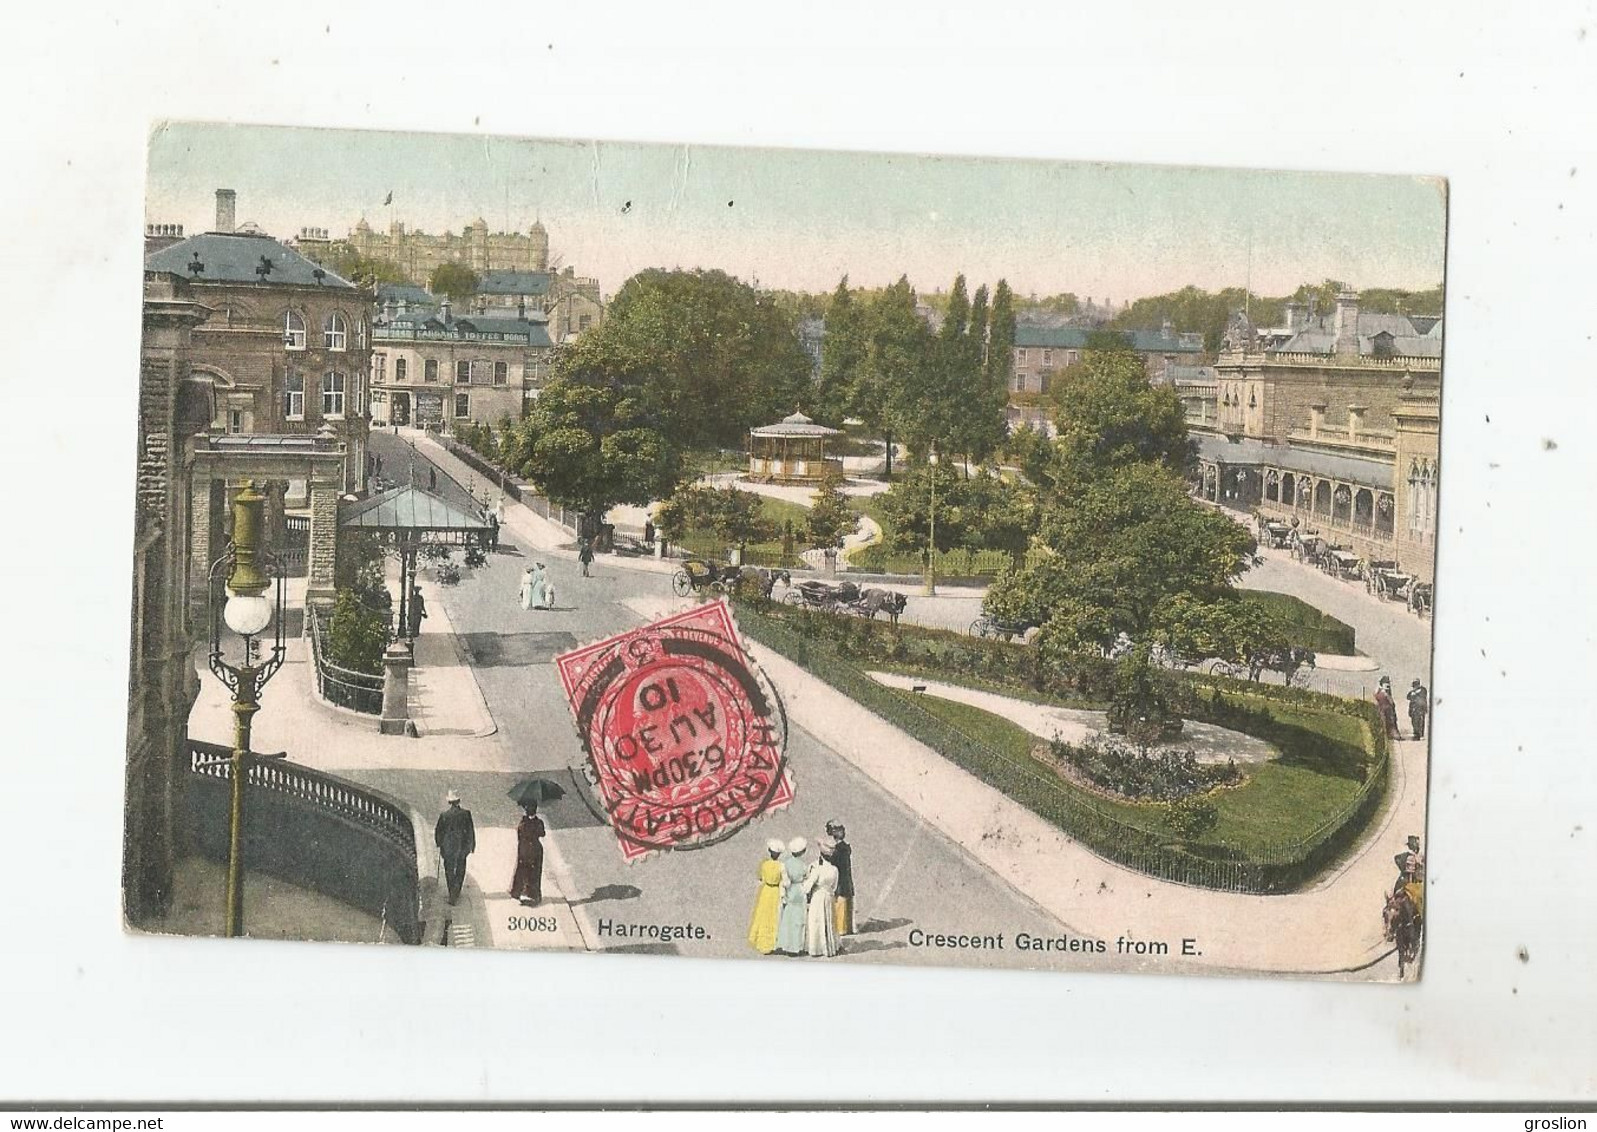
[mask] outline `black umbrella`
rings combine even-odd
[[[541,803],[563,797],[566,791],[561,785],[545,777],[533,777],[519,783],[508,791],[508,796],[519,805],[525,805],[529,803]]]

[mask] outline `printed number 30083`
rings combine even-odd
[[[508,919],[507,928],[511,931],[545,931],[552,932],[557,930],[557,922],[553,916],[533,916],[511,915]]]

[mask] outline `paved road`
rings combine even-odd
[[[1047,961],[1012,949],[1015,932],[1051,937],[1076,933],[1049,916],[947,838],[929,828],[837,753],[795,726],[788,755],[798,797],[790,807],[759,820],[725,843],[688,853],[660,854],[629,864],[623,861],[611,831],[583,804],[576,789],[544,811],[575,889],[567,894],[585,921],[592,944],[607,949],[727,956],[751,956],[745,937],[756,888],[756,873],[767,838],[817,837],[830,818],[848,826],[857,879],[856,935],[845,942],[845,960],[1041,967]],[[544,557],[556,588],[556,607],[548,612],[520,610],[515,594],[530,553],[504,539],[501,551],[442,597],[518,773],[545,773],[564,779],[583,758],[551,659],[572,646],[635,626],[642,619],[624,603],[633,600],[646,606],[669,595],[668,577],[608,566],[601,556],[592,578],[582,578],[577,564],[561,557]],[[911,931],[948,935],[1006,933],[1006,949],[950,952],[909,945]],[[703,943],[662,943],[614,934],[616,928],[691,924],[710,933]],[[416,805],[431,805],[441,786],[440,774],[417,769],[388,775],[384,789],[416,793]],[[374,432],[371,448],[383,457],[385,477],[403,481],[414,453],[405,440]],[[438,494],[464,504],[464,488],[440,472]],[[498,778],[483,780],[483,789],[503,789]]]

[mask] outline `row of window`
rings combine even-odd
[[[454,397],[454,415],[457,419],[469,418],[471,414],[469,393],[457,393]],[[375,390],[371,394],[371,399],[374,404],[387,404],[387,392]],[[395,397],[408,396],[404,393],[396,393]]]
[[[322,332],[322,343],[324,348],[331,351],[346,351],[348,338],[347,320],[339,312],[331,312],[323,319]],[[285,314],[284,331],[284,345],[290,351],[301,351],[307,348],[307,331],[305,319],[297,311],[289,310]],[[355,349],[365,349],[365,320],[356,319]]]
[[[1029,364],[1031,348],[1023,347],[1014,347],[1015,364],[1022,365]],[[1055,351],[1051,348],[1038,348],[1041,357],[1040,364],[1044,367],[1054,365],[1054,355]],[[1063,355],[1063,364],[1068,366],[1076,363],[1079,358],[1079,352],[1075,350],[1064,350]]]
[[[319,386],[322,416],[336,418],[345,416],[347,379],[343,372],[329,371],[323,375]],[[303,374],[291,371],[286,375],[284,412],[287,420],[303,420],[305,412],[306,382]]]
[[[478,360],[460,360],[455,363],[455,385],[508,385],[509,362]],[[372,359],[374,384],[385,384],[387,380],[387,355],[375,352]],[[424,359],[423,379],[424,383],[437,383],[439,379],[439,362],[435,359]],[[394,383],[405,383],[408,378],[408,359],[397,356],[394,360]]]

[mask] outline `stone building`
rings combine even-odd
[[[450,430],[462,422],[495,425],[505,417],[519,419],[547,378],[552,344],[543,316],[520,309],[454,317],[447,299],[434,308],[384,288],[382,314],[374,325],[371,397],[373,424],[433,427]]]
[[[1024,424],[1041,430],[1050,428],[1050,415],[1044,402],[1055,374],[1080,361],[1083,354],[1108,335],[1140,355],[1152,384],[1171,384],[1178,372],[1200,360],[1204,352],[1202,334],[1179,332],[1167,321],[1160,331],[1103,331],[1068,325],[1056,326],[1017,322],[1013,350],[1013,366],[1010,381],[1010,402],[1006,414],[1011,428]]]
[[[235,198],[231,190],[218,190],[216,230],[186,238],[147,255],[145,271],[185,278],[198,301],[213,311],[208,321],[195,329],[192,346],[194,374],[212,384],[216,414],[212,427],[225,434],[316,435],[326,425],[348,454],[341,491],[362,490],[367,436],[366,376],[370,367],[369,331],[373,296],[267,235],[237,229],[234,223]],[[301,501],[304,484],[292,485]]]
[[[491,271],[545,272],[549,271],[549,241],[547,232],[541,222],[535,222],[527,233],[505,232],[490,233],[486,220],[480,217],[465,226],[458,236],[452,232],[436,235],[407,229],[403,222],[393,221],[385,234],[375,231],[363,216],[348,237],[349,244],[364,257],[385,260],[396,265],[410,282],[423,284],[434,269],[446,263],[463,265],[480,276]]]
[[[481,274],[478,290],[471,300],[471,309],[478,314],[518,314],[524,318],[528,312],[540,312],[544,317],[551,341],[557,344],[568,343],[602,322],[604,312],[598,279],[577,276],[572,267],[560,272],[489,271]]]
[[[1399,568],[1426,581],[1433,580],[1442,338],[1441,317],[1360,312],[1356,293],[1343,292],[1334,311],[1318,317],[1302,308],[1289,308],[1286,331],[1261,340],[1240,314],[1229,328],[1211,376],[1177,382],[1199,450],[1199,490],[1204,497],[1230,507],[1291,519],[1372,560],[1398,560]]]
[[[189,382],[193,330],[211,315],[181,278],[159,276],[145,279],[138,417],[138,455],[131,624],[123,883],[125,915],[135,925],[163,915],[170,908],[175,863],[181,852],[177,827],[181,802],[179,777],[186,760],[187,717],[200,688],[191,656],[188,536],[190,479],[185,452],[186,438],[210,427],[211,405],[205,390]]]

